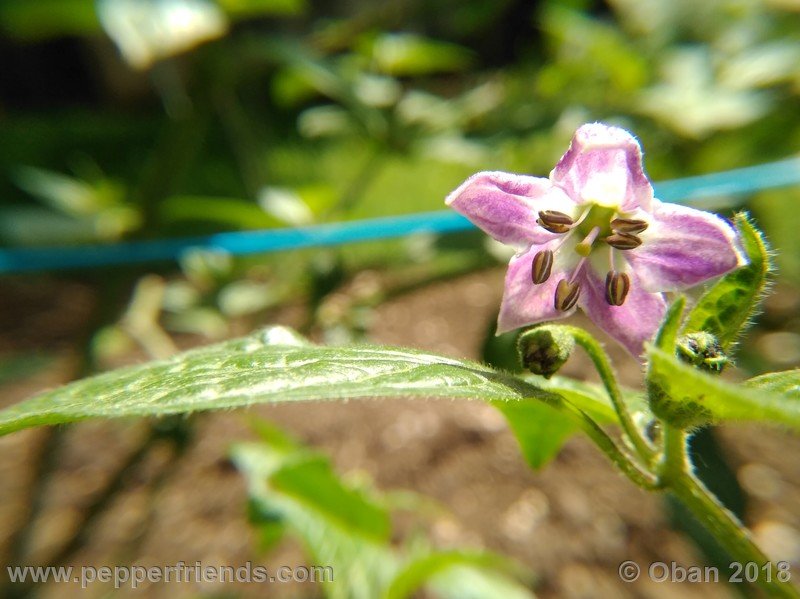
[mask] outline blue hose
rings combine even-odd
[[[474,227],[467,219],[452,211],[439,211],[292,228],[220,233],[193,237],[100,244],[69,247],[52,247],[0,249],[0,273],[11,273],[93,267],[174,260],[190,249],[220,250],[236,255],[266,253],[305,248],[331,246],[363,241],[388,239],[418,233],[444,233],[468,230]],[[722,196],[742,196],[756,191],[800,183],[800,158],[793,158],[776,162],[723,172],[666,181],[655,184],[656,197],[667,201],[708,208],[714,205],[713,199]]]

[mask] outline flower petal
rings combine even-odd
[[[598,123],[581,126],[574,135],[570,147],[550,174],[550,179],[565,190],[567,194],[579,203],[591,202],[621,209],[624,213],[640,208],[649,210],[653,195],[653,189],[643,170],[641,149],[637,140],[625,130]]]
[[[724,220],[716,215],[687,207],[654,200],[652,214],[636,214],[649,222],[649,228],[639,235],[643,241],[640,247],[623,253],[645,289],[651,291],[671,291],[689,287],[713,277],[721,275],[745,263],[746,259],[739,247],[736,230]]]
[[[582,291],[578,303],[583,310],[596,325],[620,343],[635,357],[639,357],[644,349],[644,343],[652,338],[656,332],[666,311],[666,303],[662,294],[647,292],[642,286],[634,273],[628,273],[631,278],[630,289],[622,306],[613,306],[608,304],[605,298],[605,283],[593,270],[587,269],[582,278]]]
[[[540,251],[547,249],[549,244],[544,246],[534,246],[528,251],[511,258],[506,276],[504,293],[498,319],[497,333],[499,334],[525,326],[548,320],[553,320],[563,318],[573,313],[575,309],[565,312],[558,311],[554,305],[555,292],[558,282],[566,276],[566,270],[557,253],[550,277],[543,284],[533,284],[531,274],[532,262],[535,255]]]
[[[557,237],[535,223],[540,210],[556,210],[574,216],[577,207],[562,190],[556,187],[547,179],[500,172],[480,172],[469,178],[446,198],[446,204],[465,216],[473,223],[500,242],[522,249],[534,244],[545,243]]]

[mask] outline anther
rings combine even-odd
[[[571,228],[575,221],[568,215],[559,211],[549,210],[539,212],[538,224],[550,232],[559,234],[567,232]]]
[[[616,249],[623,250],[629,250],[637,248],[642,244],[642,240],[635,234],[619,232],[616,232],[605,238],[606,243]]]
[[[534,257],[532,263],[532,282],[535,284],[541,284],[547,281],[550,276],[553,263],[553,252],[550,250],[544,250],[537,253]]]
[[[614,306],[622,306],[630,289],[630,277],[625,273],[611,271],[607,273],[605,284],[605,298],[608,304]]]
[[[614,233],[623,233],[636,235],[642,232],[648,228],[648,223],[644,220],[621,218],[614,218],[610,224],[611,228]]]
[[[574,306],[580,295],[580,285],[577,283],[569,283],[566,279],[562,279],[557,286],[554,299],[554,306],[557,310],[566,312]]]

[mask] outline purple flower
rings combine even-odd
[[[636,356],[642,354],[644,343],[653,337],[667,308],[663,292],[686,288],[727,272],[745,263],[734,229],[719,216],[655,199],[652,187],[643,170],[641,149],[636,139],[624,130],[598,123],[582,125],[548,179],[500,172],[482,172],[471,177],[447,197],[445,202],[494,238],[519,250],[510,261],[498,323],[498,334],[538,322],[568,317],[579,306],[594,322]]]

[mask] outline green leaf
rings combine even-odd
[[[408,597],[423,587],[431,589],[436,597],[459,599],[531,599],[533,595],[513,579],[522,573],[517,566],[503,557],[483,551],[434,551],[424,539],[415,539],[413,546],[406,543],[396,549],[391,545],[386,530],[379,530],[383,538],[376,537],[374,528],[365,525],[359,512],[364,506],[388,519],[384,500],[366,500],[362,492],[341,481],[330,468],[327,459],[292,441],[268,423],[255,423],[266,443],[239,443],[232,448],[232,459],[247,481],[253,519],[266,543],[271,543],[283,532],[298,536],[304,544],[313,563],[331,567],[335,575],[332,581],[324,583],[320,588],[329,599],[363,599]],[[322,464],[322,470],[306,467],[308,463]],[[293,481],[288,487],[287,478]]]
[[[703,331],[713,334],[719,342],[723,349],[727,349],[741,333],[757,310],[772,266],[767,246],[761,234],[751,222],[746,213],[738,213],[733,220],[740,233],[742,246],[748,258],[748,264],[725,275],[702,296],[687,318],[684,333]]]
[[[785,425],[800,430],[800,404],[795,396],[779,394],[773,391],[791,389],[789,381],[791,374],[785,377],[766,375],[763,384],[750,382],[747,386],[728,383],[715,376],[708,375],[681,361],[672,354],[651,346],[647,350],[652,365],[651,374],[651,383],[655,392],[651,392],[653,410],[662,418],[679,427],[683,427],[724,420],[757,421]]]
[[[396,574],[383,599],[403,599],[414,596],[427,582],[441,596],[462,599],[473,597],[484,599],[532,599],[533,595],[519,584],[499,574],[504,571],[508,572],[513,569],[508,560],[493,554],[460,551],[456,550],[424,554],[410,561]]]
[[[217,227],[232,228],[243,230],[273,228],[285,226],[284,222],[267,213],[257,205],[249,201],[235,198],[200,196],[171,196],[159,204],[159,219],[164,224],[173,226],[184,223],[211,223]]]
[[[794,370],[767,373],[750,379],[745,382],[746,387],[783,395],[794,400],[800,400],[800,369],[792,369]]]
[[[469,50],[451,43],[443,42],[408,33],[383,33],[376,36],[364,45],[363,51],[369,56],[380,71],[393,76],[424,76],[432,73],[458,71],[468,66],[471,60],[471,54]]]
[[[274,327],[243,338],[186,352],[170,359],[120,369],[82,380],[41,394],[0,412],[0,435],[28,427],[69,422],[94,417],[153,416],[250,406],[257,403],[381,397],[439,397],[496,400],[538,399],[557,407],[563,405],[563,398],[507,374],[499,373],[483,365],[413,350],[377,346],[329,347],[307,345],[293,332],[281,327]]]
[[[285,466],[273,474],[271,482],[275,489],[296,499],[308,507],[325,515],[329,520],[340,524],[351,530],[379,540],[388,540],[390,533],[390,522],[388,512],[367,499],[362,494],[344,486],[332,469],[329,460],[323,456],[306,456]]]
[[[505,416],[528,464],[534,469],[540,469],[554,458],[567,440],[582,429],[573,416],[557,410],[539,401],[520,401],[516,402],[493,402],[494,406]],[[525,376],[526,380],[545,390],[557,393],[570,404],[598,423],[619,425],[619,420],[605,389],[600,385],[557,376],[547,379],[537,376]],[[635,421],[643,426],[652,420],[653,416],[642,393],[628,389],[621,389],[625,402]]]
[[[252,508],[256,514],[256,522],[263,521],[269,535],[274,534],[276,526],[280,525],[302,540],[314,564],[333,568],[333,581],[322,583],[322,590],[329,599],[371,599],[381,596],[398,567],[397,560],[386,543],[379,542],[375,535],[367,534],[362,526],[352,526],[341,517],[340,507],[334,504],[320,510],[320,502],[314,495],[313,484],[317,479],[310,479],[303,487],[311,489],[311,494],[294,492],[288,493],[275,483],[305,457],[312,453],[301,447],[293,451],[280,450],[261,443],[244,443],[233,446],[231,454],[232,460],[245,477]],[[346,487],[333,476],[320,481],[325,488],[332,483],[339,488],[337,492],[323,494],[330,498],[343,492],[347,494],[356,492]],[[376,504],[372,509],[381,510]],[[306,470],[305,474],[316,475]]]
[[[84,35],[92,35],[100,32],[100,24],[96,14],[94,0],[4,0],[0,5],[0,30],[14,38],[33,41],[56,37]]]
[[[296,15],[301,14],[305,11],[307,3],[306,0],[216,0],[217,4],[232,18],[246,18],[264,16],[271,16]]]
[[[504,415],[519,444],[524,457],[531,468],[540,469],[556,456],[567,439],[580,429],[573,419],[560,413],[539,401],[523,401],[516,402],[496,401],[492,404]]]
[[[685,297],[680,296],[670,305],[657,333],[653,344],[660,349],[668,352],[674,350],[676,343],[686,302]]]

